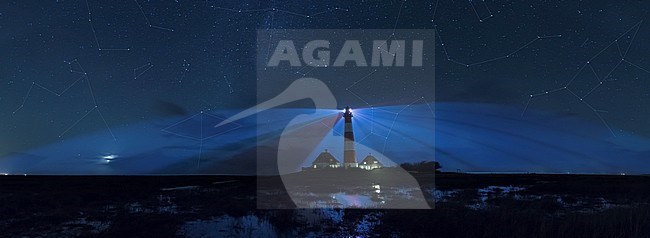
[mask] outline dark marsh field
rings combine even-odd
[[[510,174],[437,174],[419,173],[414,175],[436,208],[431,210],[315,209],[260,210],[256,208],[257,178],[242,176],[0,176],[0,237],[322,237],[345,237],[350,236],[373,237],[626,237],[650,237],[650,177],[638,176]],[[277,200],[289,199],[278,191]],[[276,176],[261,179],[278,180]]]

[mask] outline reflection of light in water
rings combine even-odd
[[[404,204],[420,202],[426,202],[425,198],[416,197],[412,194],[420,189],[417,188],[389,186],[377,184],[368,184],[364,186],[359,186],[349,187],[345,190],[339,190],[339,192],[324,193],[303,191],[295,194],[297,203],[301,206],[312,208],[365,208],[374,209],[379,208],[384,209],[398,208]],[[309,187],[305,187],[301,189],[309,189]]]
[[[350,195],[343,193],[338,193],[333,196],[343,207],[351,207],[368,208],[373,206],[373,202],[372,202],[370,197],[362,195]]]
[[[380,193],[381,191],[380,185],[378,184],[374,184],[376,185],[372,185],[372,186],[375,190],[376,193]]]

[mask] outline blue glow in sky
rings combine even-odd
[[[431,105],[421,104],[355,109],[353,121],[359,160],[370,152],[386,165],[435,159],[441,163],[444,170],[557,173],[624,173],[631,174],[648,173],[650,169],[646,162],[650,140],[623,132],[614,138],[605,127],[581,119],[533,111],[522,119],[515,108],[484,104],[438,103],[435,107],[435,124]],[[295,115],[304,114],[314,115],[305,124],[318,123],[325,118],[339,118],[339,110],[324,110],[316,112],[312,109],[273,109],[266,111],[277,120],[259,124],[253,116],[234,122],[238,125],[235,129],[200,135],[202,129],[206,132],[221,121],[216,118],[225,118],[236,111],[211,111],[202,116],[160,118],[114,129],[117,142],[105,130],[35,148],[5,157],[0,164],[3,173],[32,174],[171,174],[204,173],[255,174],[255,156],[249,151],[258,149],[260,139],[272,141],[279,137],[287,124]],[[305,160],[307,165],[324,149],[330,150],[338,159],[342,160],[342,120],[339,120],[323,140]],[[185,122],[172,133],[161,130]]]

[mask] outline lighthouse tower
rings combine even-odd
[[[352,118],[353,116],[349,106],[347,106],[343,115],[345,120],[344,141],[344,164],[345,168],[352,167],[357,168],[358,164],[356,160],[356,156],[354,144],[354,135],[352,127]]]

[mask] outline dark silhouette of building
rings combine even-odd
[[[382,165],[375,157],[370,154],[368,156],[363,159],[359,165],[359,168],[367,170],[371,170],[381,168],[383,167],[383,163]]]
[[[357,164],[354,142],[354,135],[352,125],[352,119],[353,115],[349,106],[347,106],[343,115],[344,120],[345,124],[344,137],[344,164],[345,168],[353,168],[358,167],[358,162]]]
[[[326,149],[326,150],[319,155],[313,162],[311,168],[315,169],[330,168],[337,168],[341,167],[341,165],[339,161]]]

